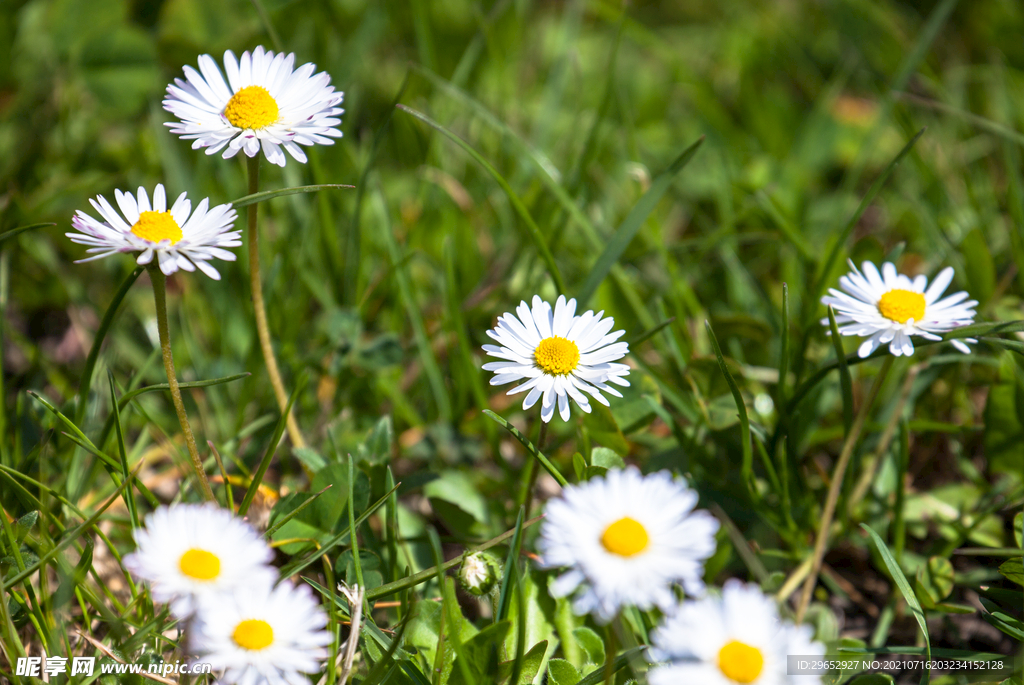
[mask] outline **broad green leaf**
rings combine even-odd
[[[548,664],[548,681],[550,685],[576,685],[582,679],[582,675],[572,664],[565,660],[561,659],[551,659]]]
[[[918,597],[924,605],[930,608],[943,601],[952,592],[954,581],[954,573],[952,565],[948,559],[941,557],[930,557],[926,564],[921,566],[917,572],[915,582]]]
[[[1008,579],[1020,585],[1024,586],[1024,565],[1021,557],[1016,557],[1003,562],[998,568],[998,572]]]
[[[300,448],[293,448],[292,452],[294,456],[314,474],[319,471],[327,465],[327,461],[314,448],[304,447]]]
[[[487,501],[476,486],[471,476],[467,472],[455,470],[446,470],[441,473],[440,477],[429,482],[423,489],[424,495],[429,498],[431,507],[452,531],[467,537],[487,534],[490,529],[490,520]]]
[[[598,634],[590,628],[585,626],[581,626],[573,630],[573,634],[577,642],[581,647],[586,657],[587,663],[599,665],[604,663],[605,659],[605,649],[604,642]]]
[[[617,453],[610,449],[605,447],[596,447],[592,450],[591,457],[591,464],[594,466],[604,467],[606,469],[620,469],[625,467],[625,462]]]
[[[464,660],[474,680],[467,683],[462,674],[461,668],[455,668],[449,681],[450,685],[473,685],[480,682],[496,682],[500,663],[500,648],[511,627],[511,621],[502,621],[487,626],[475,635],[462,643],[457,660]]]

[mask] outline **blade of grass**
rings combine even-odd
[[[703,136],[682,152],[668,168],[655,179],[648,190],[634,206],[607,244],[604,250],[589,273],[577,296],[577,301],[580,308],[585,307],[611,269],[612,265],[616,264],[628,246],[674,180],[676,175],[693,157],[704,141]]]
[[[481,155],[467,142],[424,114],[399,103],[397,108],[411,115],[427,124],[455,143],[470,155],[498,184],[507,195],[511,204],[526,226],[527,230],[547,268],[557,290],[561,293],[566,293],[565,285],[560,271],[549,248],[541,230],[533,219],[525,205],[501,174]]]
[[[927,129],[923,127],[900,151],[869,188],[856,209],[840,232],[838,238],[820,270],[814,286],[805,301],[808,312],[812,315],[841,251],[864,213],[874,200],[888,179],[903,159],[911,150]]]
[[[447,388],[422,318],[421,309],[415,298],[408,272],[408,260],[404,259],[403,251],[398,245],[393,233],[382,188],[378,188],[377,198],[381,217],[385,223],[380,232],[386,242],[401,300],[413,331],[421,363],[436,404],[440,418],[446,423],[450,423],[452,419],[452,412]]]
[[[925,649],[929,662],[931,659],[931,653],[930,640],[926,618],[920,603],[897,562],[888,547],[877,533],[867,524],[863,523],[859,526],[869,534],[892,577],[904,598],[920,628],[925,642]],[[927,666],[922,675],[921,683],[926,684],[929,680],[929,670]]]
[[[112,412],[115,422],[115,428],[123,478],[128,481],[131,476],[128,463],[124,437],[117,405],[117,399],[114,386],[113,374],[108,368],[108,379],[110,392]],[[138,514],[131,487],[125,489],[125,503],[130,515],[133,530],[139,529],[140,525]]]
[[[380,586],[367,592],[367,600],[372,601],[414,586],[426,581],[435,576],[438,572],[438,568],[430,568],[397,581]],[[461,564],[465,556],[474,552],[484,551],[501,543],[515,534],[514,528],[482,544],[467,550],[461,555],[444,563],[443,570],[447,570]],[[545,517],[541,515],[525,521],[522,525],[524,529],[541,521]]]
[[[132,286],[146,267],[138,265],[123,281],[114,295],[104,314],[96,333],[81,376],[77,408],[75,415],[76,423],[81,423],[84,417],[94,369],[97,361],[102,344],[124,299]]]
[[[355,477],[354,460],[351,454],[348,454],[348,479],[349,483],[348,504],[349,534],[350,546],[357,583],[361,588],[365,588],[359,553],[356,519],[354,511],[355,491]],[[333,436],[329,430],[328,434],[333,445]]]
[[[360,174],[352,217],[346,240],[345,253],[345,271],[346,279],[344,283],[343,301],[351,304],[357,301],[356,293],[361,265],[361,211],[370,173],[376,161],[379,149],[397,106],[404,94],[409,82],[409,71],[406,72],[401,85],[390,107],[384,115],[384,120],[375,132],[366,164]]]
[[[56,226],[56,223],[49,222],[45,223],[40,223],[13,228],[3,233],[0,233],[0,243],[28,231],[50,226]]]
[[[641,656],[645,646],[641,646],[625,651],[614,659],[611,666],[611,670],[613,674],[627,666],[631,658],[635,656]],[[600,685],[605,676],[605,670],[600,668],[592,672],[577,683],[577,685]]]
[[[91,516],[79,526],[63,534],[61,540],[49,550],[40,556],[37,561],[5,582],[6,587],[14,587],[27,579],[64,549],[86,532],[88,529],[92,528],[109,506],[120,497],[123,490],[132,481],[126,478],[118,487],[112,496]],[[138,469],[132,475],[136,474]]]
[[[508,616],[510,597],[512,589],[512,582],[511,575],[518,563],[522,537],[522,526],[526,507],[521,506],[518,513],[513,536],[506,562],[497,605],[494,617],[495,623],[505,620]],[[524,620],[524,616],[520,616],[520,620]]]
[[[344,184],[319,184],[315,185],[298,186],[274,190],[263,191],[238,198],[230,203],[234,209],[269,200],[278,197],[303,193],[311,193],[331,189],[355,189],[356,186]]]
[[[839,332],[833,307],[828,305],[828,315],[832,341],[838,365],[843,408],[844,437],[848,436],[852,425],[853,417],[853,407],[852,380],[846,360],[846,354],[842,344],[842,338]]]
[[[329,484],[297,507],[293,510],[289,512],[279,520],[264,533],[264,538],[269,540],[278,530],[309,506],[328,490],[332,488],[333,484]]]
[[[752,451],[749,421],[743,397],[737,384],[727,367],[718,342],[709,321],[705,320],[705,327],[716,356],[719,366],[725,377],[737,407],[739,417],[741,432],[742,466],[742,478],[752,497],[756,497],[756,489],[753,481],[752,460]]]
[[[558,470],[532,443],[529,439],[525,436],[509,422],[499,415],[487,408],[483,413],[501,425],[513,435],[526,449],[529,454],[535,458],[563,488],[569,483],[561,474]]]
[[[300,572],[326,554],[346,539],[350,531],[346,529],[332,538],[321,546],[317,551],[308,558],[294,560],[282,568],[280,577],[288,577]],[[360,526],[388,500],[402,483],[399,482],[388,492],[364,511],[355,521],[356,528]]]
[[[821,518],[819,529],[816,536],[812,559],[811,571],[804,583],[796,611],[796,622],[801,623],[819,575],[831,532],[832,523],[847,466],[852,456],[868,414],[893,364],[894,356],[888,355],[868,394],[858,412],[853,425],[843,444],[840,455],[835,464]]]
[[[247,514],[248,510],[276,452],[279,443],[283,436],[288,418],[293,404],[306,383],[308,375],[304,374],[296,384],[285,408],[282,412],[266,451],[249,485],[238,510],[239,516],[243,517]]]

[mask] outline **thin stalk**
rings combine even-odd
[[[194,470],[205,500],[216,501],[210,486],[199,456],[194,436],[189,423],[176,375],[170,343],[166,302],[166,278],[154,259],[148,267],[154,293],[159,337],[165,371],[168,379],[168,385]]]
[[[269,331],[262,288],[259,253],[257,221],[258,203],[249,204],[247,216],[247,229],[250,267],[251,291],[254,308],[258,336],[271,384],[280,409],[285,412],[288,402],[289,396],[285,389],[277,364]],[[248,180],[248,194],[252,195],[258,192],[260,155],[247,158]],[[287,431],[294,448],[305,448],[306,444],[292,412],[289,411],[286,421]]]
[[[832,476],[812,558],[811,570],[804,583],[796,612],[796,624],[801,622],[808,605],[821,568],[835,511],[845,472],[866,420],[869,411],[893,363],[894,356],[888,355],[867,397],[859,410],[849,433],[846,438]]]

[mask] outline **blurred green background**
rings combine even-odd
[[[743,490],[735,405],[712,353],[703,322],[709,318],[743,390],[755,433],[767,439],[775,429],[784,281],[790,288],[791,371],[801,379],[834,354],[818,320],[825,312],[806,294],[816,279],[831,286],[846,264],[820,274],[821,263],[865,192],[909,139],[928,128],[854,229],[846,254],[857,260],[895,258],[903,271],[933,275],[946,264],[956,268],[955,289],[969,289],[983,320],[1018,320],[1024,288],[1024,205],[1020,160],[1024,121],[1024,5],[1014,0],[940,2],[696,0],[683,2],[618,2],[265,0],[260,9],[246,0],[4,0],[0,19],[0,231],[45,220],[57,223],[0,244],[5,440],[29,457],[7,463],[63,478],[34,447],[62,441],[23,390],[37,389],[59,404],[72,402],[97,323],[133,262],[126,256],[72,266],[85,252],[65,238],[72,214],[95,195],[163,182],[170,193],[225,202],[246,194],[244,162],[196,153],[167,131],[160,103],[165,86],[199,56],[275,45],[326,71],[345,96],[342,140],[311,151],[309,165],[263,166],[262,189],[317,183],[356,183],[360,188],[279,198],[260,206],[264,277],[271,328],[289,389],[309,374],[296,405],[299,422],[317,452],[354,450],[384,415],[394,424],[393,464],[407,496],[442,473],[453,485],[430,496],[474,508],[473,526],[443,521],[453,537],[505,531],[516,517],[510,500],[522,451],[480,412],[489,406],[536,436],[536,416],[488,385],[480,346],[497,316],[538,292],[551,301],[558,295],[508,195],[478,163],[438,132],[393,105],[399,99],[469,142],[508,182],[540,227],[572,294],[578,293],[608,239],[655,180],[685,148],[704,135],[700,151],[671,184],[589,305],[612,315],[631,341],[672,317],[673,323],[634,348],[633,389],[613,407],[617,428],[555,419],[547,448],[568,474],[573,450],[609,444],[649,469],[668,465],[687,473],[762,546],[805,546],[841,439],[841,398],[834,376],[812,395],[795,419],[784,451],[792,461],[794,530],[774,532]],[[966,359],[947,347],[921,349],[902,409],[911,432],[908,470],[915,499],[906,520],[920,559],[962,544],[1009,544],[1009,517],[991,508],[993,497],[1019,498],[1024,435],[1024,371],[1012,354],[984,342]],[[183,273],[170,278],[172,332],[179,375],[186,381],[252,371],[245,381],[214,387],[187,399],[200,443],[210,439],[237,468],[254,468],[278,414],[253,331],[243,247],[237,263],[220,266],[223,282]],[[84,428],[93,432],[107,415],[106,367],[122,387],[161,382],[152,299],[144,275],[127,298],[102,354]],[[127,420],[136,456],[178,429],[168,402],[148,394]],[[853,519],[888,526],[897,467],[885,442],[880,477]],[[903,389],[906,366],[884,387],[878,417],[869,421],[864,453],[871,453]],[[936,501],[981,514],[983,524],[935,529]],[[305,487],[297,461],[283,458],[271,470],[273,486]],[[733,574],[743,566],[726,552],[712,573]],[[551,186],[568,196],[588,225],[573,216]],[[854,483],[870,470],[858,463],[847,477]]]

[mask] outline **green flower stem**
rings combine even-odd
[[[173,402],[185,439],[191,461],[204,498],[209,501],[216,501],[199,456],[194,436],[189,423],[176,375],[170,343],[166,299],[166,278],[158,266],[158,261],[155,257],[148,267],[152,283],[156,308],[159,338],[161,346],[163,361]]]
[[[827,549],[827,544],[845,472],[871,407],[893,364],[894,357],[890,354],[886,358],[867,397],[859,410],[849,433],[846,438],[832,476],[812,557],[810,572],[803,585],[796,612],[796,622],[800,623],[808,606],[811,596],[821,570],[824,555]]]
[[[251,291],[255,314],[257,332],[265,363],[274,393],[281,410],[285,411],[288,404],[289,396],[285,389],[277,364],[269,331],[262,288],[259,254],[257,219],[258,203],[249,204],[247,218],[247,228],[251,285]],[[260,156],[258,155],[247,159],[248,177],[248,194],[253,195],[258,193]],[[294,447],[301,448],[307,446],[292,412],[289,411],[286,422],[289,437]]]

